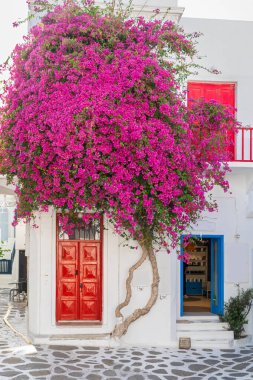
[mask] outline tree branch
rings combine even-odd
[[[122,312],[121,314],[121,309],[127,306],[129,303],[131,299],[132,293],[131,284],[133,277],[133,275],[134,271],[140,267],[146,259],[148,254],[147,249],[144,247],[142,247],[142,254],[140,258],[129,270],[128,279],[127,277],[126,284],[126,296],[124,301],[118,305],[115,311],[116,318],[123,317]]]
[[[126,333],[130,325],[131,324],[142,316],[146,315],[151,309],[155,303],[158,297],[158,291],[160,279],[157,265],[157,261],[152,247],[147,248],[143,247],[143,251],[146,250],[152,267],[153,279],[151,287],[151,294],[149,299],[147,303],[144,308],[137,309],[124,320],[120,324],[116,325],[112,333],[112,337],[119,338]]]

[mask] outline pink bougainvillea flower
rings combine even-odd
[[[184,93],[180,92],[180,78],[185,78],[188,71],[187,58],[192,58],[196,52],[191,38],[186,36],[173,22],[153,19],[148,21],[141,17],[135,20],[112,14],[88,4],[83,8],[70,1],[58,6],[42,18],[42,22],[31,29],[23,44],[16,46],[12,57],[13,63],[10,69],[10,79],[2,95],[3,105],[1,109],[1,170],[11,182],[16,177],[18,201],[17,218],[30,219],[35,210],[46,211],[50,205],[63,212],[62,224],[66,225],[81,211],[104,213],[113,223],[116,231],[149,243],[155,242],[170,251],[167,242],[169,237],[170,247],[175,247],[178,237],[189,224],[195,221],[203,209],[213,210],[216,206],[208,201],[205,194],[218,184],[226,191],[229,185],[224,177],[228,169],[227,131],[235,131],[237,124],[229,110],[214,102],[207,103],[203,101],[193,104],[189,110],[185,104]],[[188,261],[186,252],[183,259]]]

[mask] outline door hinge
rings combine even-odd
[[[80,283],[80,287],[82,290],[83,286],[83,283]]]
[[[78,269],[75,270],[75,275],[78,275]]]

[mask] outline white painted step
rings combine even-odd
[[[230,348],[234,346],[234,336],[233,332],[228,330],[228,326],[227,323],[220,322],[219,317],[215,315],[209,315],[205,316],[201,315],[197,315],[191,316],[187,315],[177,320],[177,340],[181,337],[187,338],[185,337],[191,338],[191,348],[212,348],[223,349]]]
[[[191,339],[204,340],[229,340],[234,338],[233,331],[223,330],[225,331],[220,330],[216,331],[206,331],[202,330],[200,331],[177,331],[177,338],[182,337],[190,337]]]
[[[220,322],[220,320],[218,316],[213,314],[203,315],[197,314],[193,315],[195,314],[191,315],[185,315],[181,317],[180,318],[177,322],[185,321],[194,322],[192,321],[210,322],[216,322],[214,321]]]
[[[216,341],[218,340],[212,341],[199,341],[194,339],[192,340],[191,341],[191,347],[194,348],[199,348],[222,349],[229,349],[234,347],[234,338],[233,340],[223,341]]]
[[[203,331],[201,330],[208,331],[221,331],[228,330],[228,325],[227,323],[211,322],[204,322],[206,323],[200,322],[191,322],[187,323],[177,323],[177,331]]]

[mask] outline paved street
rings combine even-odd
[[[163,348],[106,348],[62,346],[36,346],[36,348],[24,341],[22,337],[17,335],[4,323],[3,318],[8,309],[8,293],[1,289],[0,297],[0,379],[7,379],[24,380],[28,379],[59,380],[79,379],[98,380],[102,379],[119,380],[123,379],[132,380],[143,380],[147,379],[154,380],[201,380],[207,379],[212,380],[253,379],[253,345],[235,350],[179,350]],[[25,323],[26,323],[25,303],[14,303],[8,319],[11,323],[22,335],[26,335]]]

